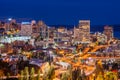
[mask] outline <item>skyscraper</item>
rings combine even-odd
[[[111,40],[113,37],[113,28],[109,26],[105,26],[104,28],[104,32],[103,33],[107,36],[107,40]]]
[[[39,32],[42,39],[46,39],[48,36],[48,27],[43,21],[39,21],[38,24],[38,32]]]
[[[74,25],[74,42],[77,43],[81,42],[80,33],[80,29],[75,27]]]
[[[30,22],[22,22],[21,27],[20,35],[27,36],[31,36],[32,32],[32,27]]]
[[[80,32],[79,33],[80,41],[84,42],[89,41],[90,41],[90,20],[80,20],[79,22],[79,26]]]

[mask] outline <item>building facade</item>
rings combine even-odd
[[[104,32],[103,32],[107,37],[107,39],[108,41],[112,39],[113,37],[113,28],[109,26],[105,26],[104,28]]]
[[[21,24],[21,28],[20,35],[25,36],[31,36],[32,32],[32,27],[30,22],[22,22]]]
[[[90,20],[80,20],[79,23],[78,28],[74,28],[74,35],[75,41],[84,42],[89,42],[90,40]]]
[[[48,37],[48,31],[49,33],[48,28],[48,27],[43,21],[39,21],[38,24],[38,32],[39,32],[42,39],[47,39]]]

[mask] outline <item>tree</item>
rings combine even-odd
[[[10,76],[10,73],[7,73],[7,78],[11,77]]]
[[[79,68],[77,68],[77,80],[82,80],[82,78],[81,69]],[[83,76],[85,76],[85,73],[83,73]]]
[[[82,75],[82,80],[86,80],[87,79],[84,69]]]
[[[38,70],[37,80],[40,80],[40,70]]]
[[[61,80],[68,80],[68,78],[69,78],[67,73],[66,72],[62,74]]]
[[[34,68],[31,68],[30,79],[31,80],[36,80],[34,79],[35,73],[35,72]]]
[[[114,73],[110,71],[108,72],[106,72],[105,75],[105,80],[118,80],[117,77],[118,76]]]
[[[24,72],[24,77],[25,75],[24,79],[26,80],[29,80],[29,76],[28,67],[25,67]]]
[[[24,80],[24,73],[22,69],[19,80]]]
[[[55,70],[53,66],[51,65],[50,64],[50,69],[46,72],[44,73],[43,80],[53,80],[55,76]]]
[[[96,70],[95,71],[97,76],[101,71],[102,75],[104,71],[103,70],[102,62],[101,61],[97,61],[99,62],[96,62]]]
[[[0,77],[1,79],[4,75],[4,71],[2,70],[0,70]]]
[[[76,76],[77,72],[77,69],[74,69],[72,72],[72,80],[76,80],[77,78],[77,74]]]
[[[81,69],[79,67],[75,68],[72,72],[72,80],[82,80],[82,78]]]
[[[104,78],[101,72],[100,71],[99,75],[98,75],[96,80],[104,80]]]
[[[67,74],[68,72],[70,77],[69,78],[69,80],[72,80],[72,68],[71,65],[68,69],[68,70]]]
[[[116,76],[114,73],[113,78],[114,76],[114,80],[118,80],[117,74]]]
[[[48,79],[53,80],[54,79],[55,71],[54,67],[52,66],[50,66],[50,69],[48,73]]]

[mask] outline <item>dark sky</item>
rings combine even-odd
[[[77,24],[79,20],[83,19],[87,19],[91,20],[91,24],[93,25],[108,24],[120,24],[120,0],[0,0],[0,18],[5,17],[9,17],[24,18],[24,17],[26,18],[41,19],[46,22],[46,23],[50,25],[55,24]]]

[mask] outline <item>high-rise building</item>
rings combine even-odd
[[[75,27],[74,28],[74,41],[76,42],[80,42],[81,41],[80,34],[80,29]]]
[[[107,36],[107,40],[111,40],[113,37],[113,28],[109,26],[105,26],[104,28],[104,32],[103,33]]]
[[[39,21],[38,24],[38,32],[39,32],[42,39],[46,39],[48,36],[48,27],[43,21]]]
[[[76,40],[80,42],[89,42],[90,40],[90,20],[80,20],[79,23],[78,28],[74,28],[74,35]]]
[[[81,41],[90,41],[90,20],[80,20],[79,23],[80,35]]]
[[[18,28],[18,27],[17,23],[15,19],[11,19],[9,23],[8,22],[7,30],[13,30]]]
[[[49,38],[54,39],[54,33],[56,30],[56,28],[54,27],[49,27]]]
[[[6,28],[6,24],[5,23],[0,21],[0,35],[5,33]]]
[[[40,33],[39,32],[39,28],[35,20],[33,20],[31,21],[32,31],[32,35],[30,35],[34,38],[37,38],[38,37]]]
[[[21,28],[20,35],[27,36],[31,36],[32,32],[32,27],[30,22],[22,22],[21,24]]]
[[[35,20],[33,20],[31,21],[32,31],[34,33],[38,33],[38,27]]]

